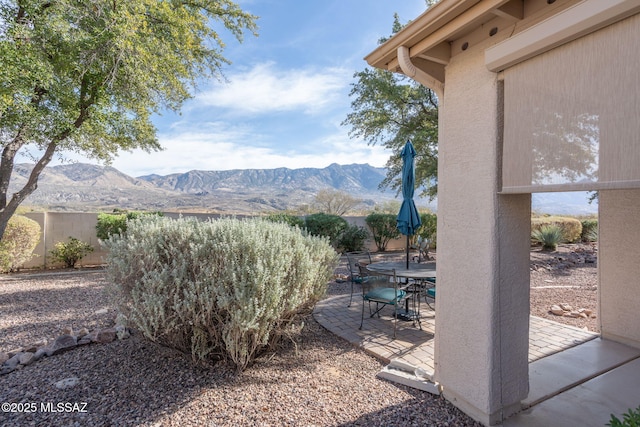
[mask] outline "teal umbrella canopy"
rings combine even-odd
[[[403,200],[397,218],[397,227],[400,232],[407,236],[407,269],[409,260],[409,236],[414,235],[421,224],[420,216],[413,199],[414,194],[415,180],[414,160],[416,155],[416,152],[411,142],[408,140],[401,154],[403,160],[402,175],[402,188]]]

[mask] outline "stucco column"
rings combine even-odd
[[[599,192],[599,250],[598,259],[599,281],[599,295],[598,314],[602,337],[640,348],[640,277],[640,264],[638,246],[640,239],[640,188],[630,190],[611,190]]]
[[[475,419],[487,425],[496,423],[520,409],[520,402],[528,393],[529,266],[531,195],[499,195],[502,116],[501,85],[496,74],[488,71],[484,63],[484,48],[477,46],[453,57],[446,71],[444,108],[440,112],[438,207],[437,293],[435,351],[435,379],[442,384],[445,397]]]

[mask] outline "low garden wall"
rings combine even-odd
[[[23,268],[50,268],[60,266],[60,264],[55,262],[49,254],[57,242],[67,242],[70,236],[88,243],[93,247],[94,251],[79,261],[76,266],[91,266],[103,264],[106,254],[99,241],[96,234],[96,228],[98,213],[41,212],[32,212],[24,215],[40,224],[42,233],[40,241],[34,251],[35,257],[23,265]],[[400,239],[390,241],[387,247],[388,251],[403,249],[406,241],[403,235]],[[367,228],[365,221],[365,216],[348,216],[343,218],[349,223]],[[210,214],[191,214],[183,213],[182,217],[193,216],[204,220],[210,218],[218,218],[222,215]],[[368,239],[365,248],[373,252],[377,250],[376,246],[372,239]],[[178,218],[181,214],[173,213],[164,213],[164,216]]]

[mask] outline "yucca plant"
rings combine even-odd
[[[636,410],[629,409],[627,413],[622,414],[623,419],[621,420],[613,414],[611,414],[610,422],[606,424],[606,426],[615,427],[640,427],[640,405]]]
[[[556,225],[550,224],[552,225],[545,225],[533,231],[531,235],[532,240],[539,243],[543,244],[543,250],[555,251],[557,249],[557,245],[563,241],[563,232],[562,228]]]

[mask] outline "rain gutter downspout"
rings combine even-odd
[[[405,46],[398,46],[397,51],[398,62],[403,74],[404,74],[421,84],[434,91],[438,98],[439,104],[441,107],[444,99],[444,84],[425,72],[415,66],[411,60],[409,53],[409,49]]]

